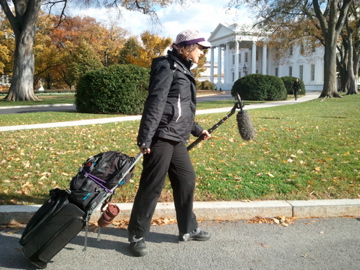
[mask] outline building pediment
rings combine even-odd
[[[234,37],[235,39],[235,34],[236,32],[226,24],[224,23],[220,23],[211,34],[208,40],[212,45],[213,46],[219,45],[220,44],[227,43],[229,40],[229,38]]]

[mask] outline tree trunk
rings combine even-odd
[[[354,72],[353,67],[353,43],[352,41],[353,37],[351,29],[348,28],[348,33],[349,31],[348,38],[348,49],[347,47],[348,53],[348,60],[347,64],[348,74],[348,83],[349,81],[348,95],[353,94],[357,94],[357,88],[355,80]]]
[[[11,101],[38,100],[38,99],[34,93],[34,88],[33,84],[34,78],[34,54],[33,47],[36,30],[36,24],[42,1],[43,0],[18,0],[13,2],[15,6],[15,15],[11,10],[7,4],[7,2],[1,1],[1,4],[8,20],[9,20],[14,32],[16,45],[14,55],[14,62],[13,73],[9,92],[5,99]]]
[[[33,33],[25,33],[23,30],[18,39],[15,52],[13,73],[10,90],[6,98],[5,99],[12,101],[38,100],[34,93],[33,81],[34,71],[34,54],[33,49],[34,37]]]
[[[332,42],[326,41],[325,51],[324,58],[324,83],[322,92],[320,96],[321,97],[341,97],[337,90],[337,86],[336,65],[336,44],[329,44]]]
[[[336,45],[340,34],[344,26],[347,15],[349,11],[349,7],[352,1],[353,0],[343,0],[341,4],[339,0],[325,1],[327,3],[325,12],[323,8],[320,8],[319,1],[312,1],[316,16],[319,20],[321,29],[325,40],[324,67],[324,83],[322,92],[320,97],[341,97],[337,90],[336,62]]]

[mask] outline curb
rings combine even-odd
[[[319,218],[342,217],[360,217],[360,199],[335,199],[333,200],[314,200],[308,201],[304,200],[288,201],[285,200],[249,201],[201,202],[194,202],[194,212],[198,220],[235,220],[250,219],[254,217],[274,217],[281,216],[299,218]],[[10,225],[21,224],[26,224],[41,205],[22,206],[6,205],[0,206],[0,224]],[[154,214],[153,219],[176,219],[174,204],[170,202],[168,203],[158,203]],[[129,220],[133,203],[120,203],[116,205],[121,209],[121,213],[113,221],[118,221]],[[93,213],[89,222],[96,223],[100,216],[100,208],[98,207]]]

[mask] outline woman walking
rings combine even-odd
[[[138,190],[135,198],[128,228],[131,252],[135,256],[143,256],[149,253],[144,239],[150,230],[150,223],[167,176],[168,175],[171,183],[179,232],[179,241],[198,240],[202,241],[210,239],[210,234],[200,229],[193,211],[193,200],[195,185],[195,174],[186,146],[189,140],[190,134],[198,137],[203,135],[205,140],[211,135],[194,121],[196,106],[196,95],[195,80],[190,70],[192,65],[198,63],[200,57],[204,54],[204,50],[211,46],[197,30],[187,30],[178,34],[175,42],[172,46],[172,50],[168,51],[167,55],[153,59],[150,75],[149,93],[145,104],[138,135],[138,145],[144,154],[143,161],[143,169]]]
[[[294,80],[293,86],[292,86],[295,99],[296,101],[297,99],[299,90],[301,90],[301,86],[298,78],[296,78],[295,82]]]

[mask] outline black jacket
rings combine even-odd
[[[204,129],[194,121],[196,106],[196,93],[195,80],[190,70],[191,62],[187,63],[181,62],[177,56],[176,50],[168,51],[167,55],[153,59],[150,75],[149,93],[144,107],[138,135],[138,146],[145,148],[149,148],[154,137],[164,138],[165,139],[187,143],[191,134],[198,137]]]
[[[294,91],[298,91],[301,87],[300,82],[295,80],[292,87]]]

